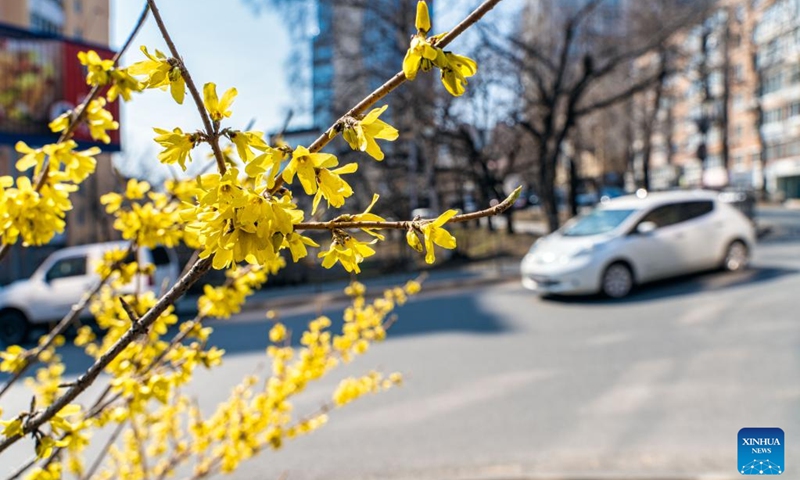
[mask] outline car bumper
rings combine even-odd
[[[533,264],[529,262],[523,262],[521,269],[522,286],[543,295],[550,294],[576,295],[597,293],[600,288],[600,268],[592,262],[576,260],[564,265],[549,265]]]

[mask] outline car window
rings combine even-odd
[[[645,216],[640,223],[647,222],[652,222],[656,224],[657,228],[659,228],[675,224],[682,221],[680,204],[669,204],[667,205],[659,206]]]
[[[87,256],[80,256],[61,259],[55,262],[46,275],[46,280],[50,281],[61,278],[86,275]]]
[[[712,201],[708,200],[706,201],[693,201],[680,204],[681,217],[680,221],[686,221],[694,219],[709,213],[713,210],[714,206]]]
[[[158,246],[152,249],[151,252],[153,260],[153,264],[157,266],[161,266],[170,264],[170,257],[168,252],[165,247]]]
[[[586,236],[602,234],[612,231],[623,223],[634,211],[630,209],[625,210],[605,209],[595,209],[589,214],[579,217],[573,222],[565,226],[562,232],[563,236]]]

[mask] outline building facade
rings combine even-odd
[[[20,139],[33,146],[51,142],[55,139],[42,135],[48,121],[65,109],[75,107],[87,90],[75,56],[78,51],[93,48],[101,50],[109,44],[109,0],[0,0],[0,175],[30,175],[30,171],[21,174],[14,166],[19,156],[13,146]],[[104,213],[98,198],[116,187],[116,178],[111,163],[110,153],[101,153],[97,158],[97,171],[81,185],[81,189],[70,197],[74,208],[67,213],[65,233],[56,236],[48,246],[37,248],[24,248],[16,246],[0,266],[0,284],[29,275],[42,259],[54,250],[63,246],[103,241],[113,238],[112,219]],[[27,89],[22,91],[17,80],[23,76],[29,79]],[[101,147],[111,151],[119,148],[119,144]],[[81,144],[80,133],[75,135]],[[21,121],[19,112],[25,114]]]
[[[660,129],[654,135],[653,142],[661,153],[653,157],[651,167],[655,173],[655,188],[666,188],[671,186],[750,189],[763,190],[773,199],[800,198],[800,0],[751,1],[745,0],[729,0],[720,3],[704,21],[673,39],[679,46],[680,58],[675,59],[674,72],[667,81],[667,95],[659,113]]]

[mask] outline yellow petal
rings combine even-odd
[[[431,25],[428,7],[425,1],[420,0],[417,5],[416,18],[415,25],[418,30],[427,33],[431,29]]]

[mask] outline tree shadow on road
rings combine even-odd
[[[751,267],[739,272],[728,272],[714,271],[682,276],[650,283],[639,286],[628,296],[622,299],[611,299],[599,295],[587,296],[548,296],[546,300],[565,303],[602,304],[614,305],[649,301],[681,296],[695,295],[701,293],[731,289],[775,280],[788,275],[797,275],[800,271],[794,269],[775,267]]]
[[[503,332],[509,328],[501,319],[487,312],[470,295],[459,294],[423,298],[413,298],[402,307],[397,307],[394,312],[398,318],[392,324],[388,332],[387,341],[404,336],[456,332],[479,334],[494,334]],[[273,323],[266,320],[262,321],[227,323],[223,321],[213,323],[214,331],[210,338],[210,343],[231,353],[241,353],[249,351],[265,349],[268,344],[268,332]],[[316,314],[306,313],[280,317],[280,321],[294,333],[291,346],[300,347],[300,337],[310,320],[316,318]],[[343,308],[326,308],[321,314],[329,317],[332,324],[329,330],[335,334],[340,333],[344,322],[342,318]]]
[[[392,312],[398,316],[388,331],[387,341],[404,336],[454,332],[481,334],[501,333],[509,328],[501,319],[485,311],[471,293],[446,294],[429,297],[413,297],[403,306],[398,307]],[[210,320],[205,323],[214,329],[209,340],[209,344],[226,350],[228,354],[246,353],[257,351],[264,352],[269,343],[268,333],[273,323],[262,316],[263,320],[247,321]],[[93,362],[81,349],[70,344],[72,339],[68,338],[67,345],[58,350],[66,367],[65,375],[78,374],[86,370]],[[310,321],[318,316],[314,313],[284,315],[279,319],[293,332],[292,347],[300,346],[300,337]],[[325,307],[321,313],[331,319],[330,331],[336,334],[341,332],[343,324],[343,312],[345,303]],[[169,339],[179,331],[174,327],[162,338]],[[25,376],[35,375],[37,367],[29,369]],[[0,373],[0,384],[8,379],[8,375]],[[309,295],[309,305],[314,305],[314,297]],[[34,343],[28,342],[27,347],[33,347]]]

